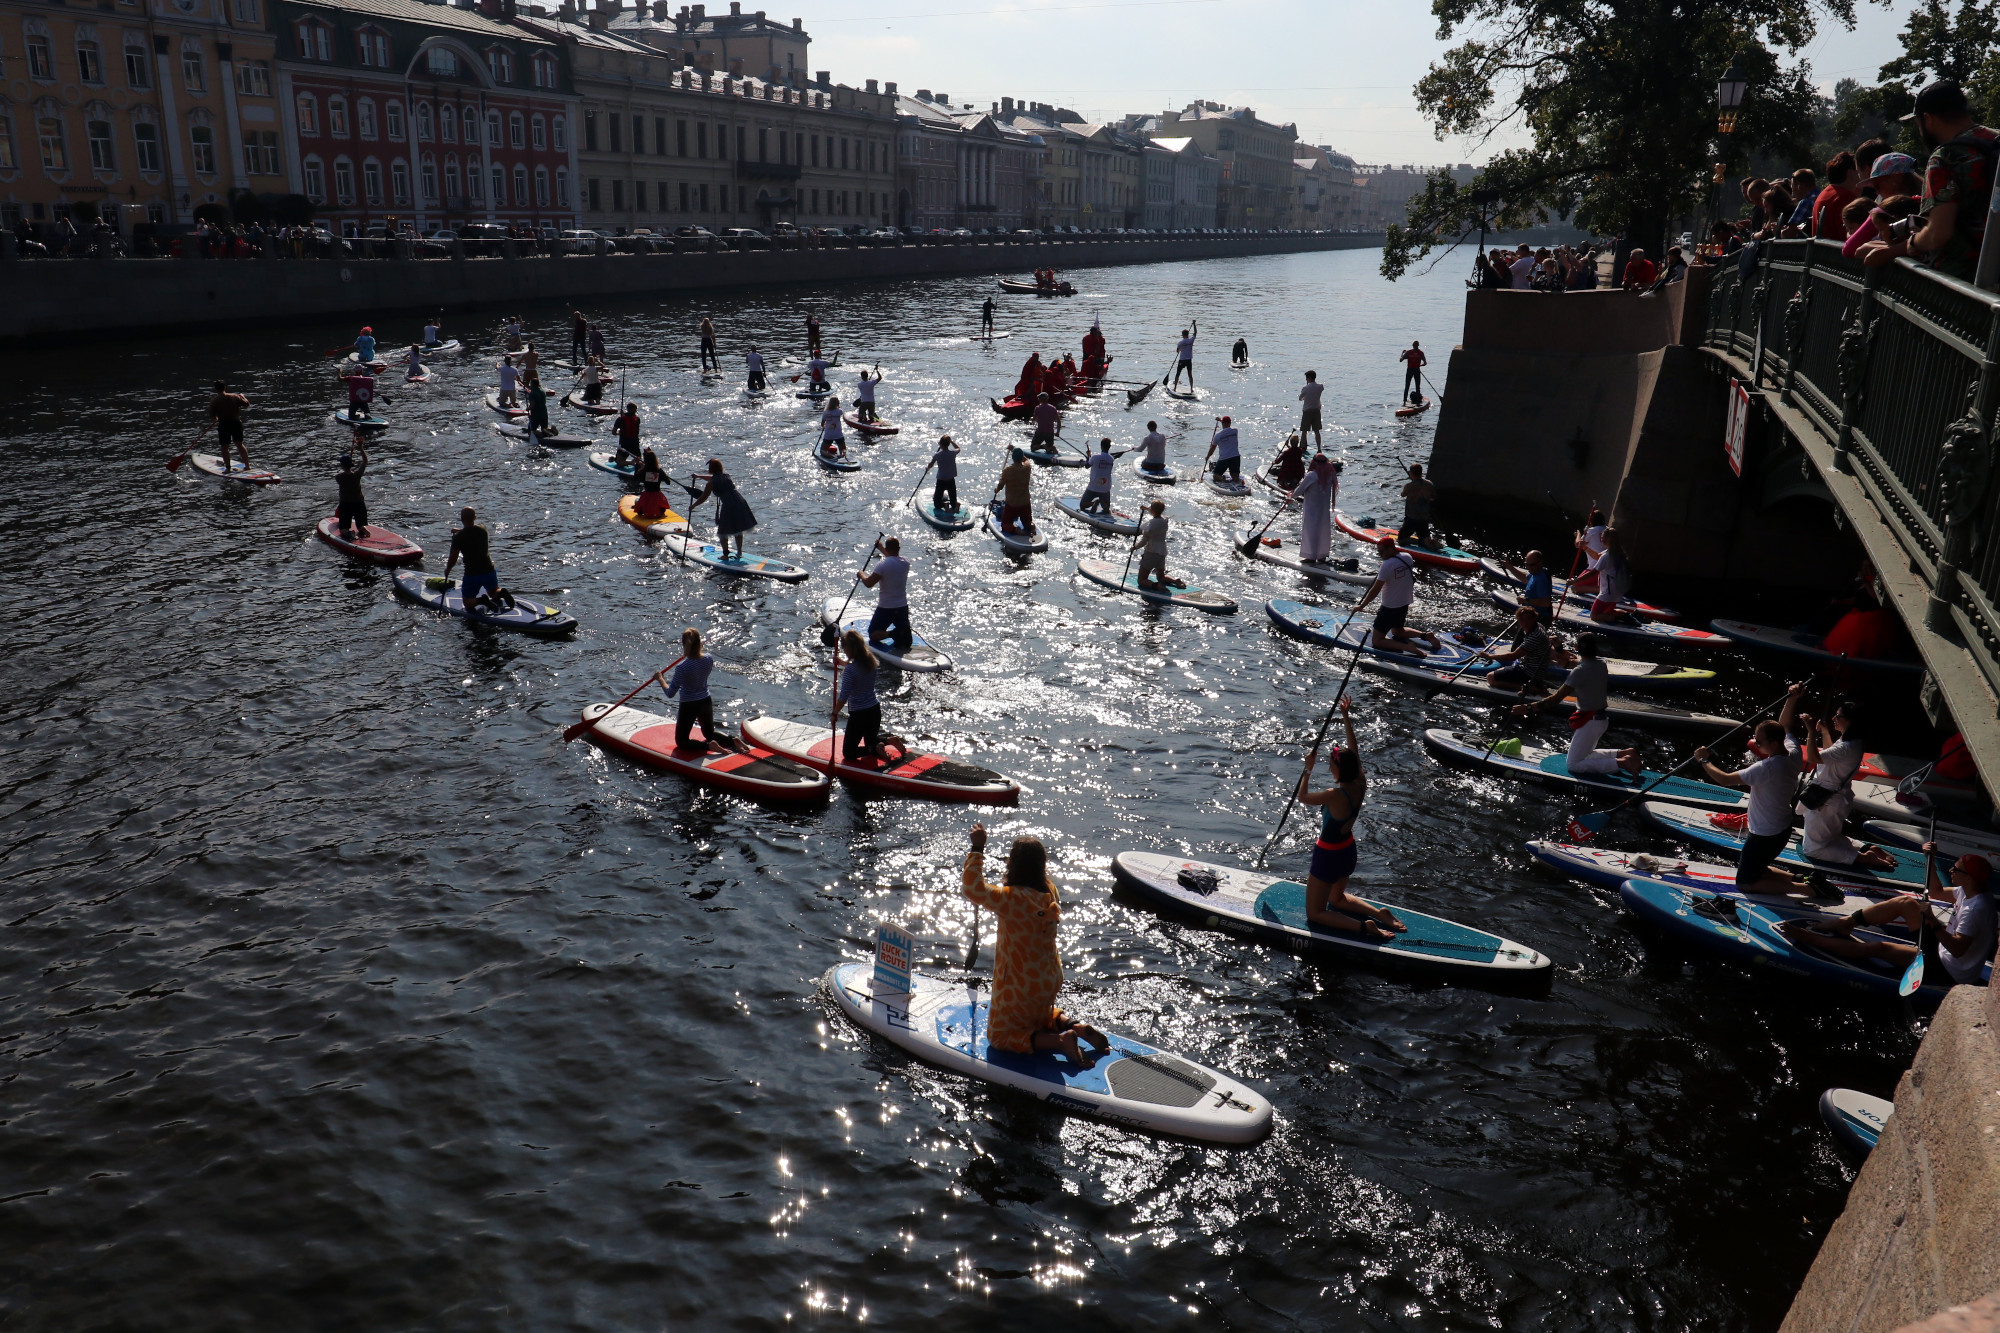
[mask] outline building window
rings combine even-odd
[[[52,48],[49,38],[42,33],[30,33],[26,39],[28,71],[31,78],[40,81],[54,81]]]
[[[568,182],[566,169],[558,169],[555,175],[555,202],[558,207],[568,207],[569,203],[567,186]]]
[[[333,137],[347,138],[349,130],[346,101],[342,98],[336,97],[328,100],[328,130]]]
[[[347,158],[340,158],[335,161],[333,168],[333,177],[335,200],[342,205],[351,205],[354,201],[354,181],[352,164]]]
[[[189,92],[198,93],[205,92],[206,87],[204,55],[199,45],[187,44],[182,47],[181,61],[185,86]]]
[[[88,84],[102,84],[104,80],[103,63],[99,45],[94,36],[87,36],[80,33],[76,41],[75,48],[80,82]]]
[[[315,204],[324,204],[326,199],[323,168],[320,160],[316,157],[308,157],[303,164],[303,170],[305,193]]]
[[[409,168],[405,161],[398,159],[391,164],[390,177],[393,202],[399,206],[408,206],[411,202],[411,187]]]
[[[11,113],[7,107],[0,105],[0,171],[12,172],[18,168],[19,162],[16,154]]]
[[[502,84],[511,84],[513,77],[513,62],[511,53],[504,48],[494,47],[487,51],[487,61],[491,75],[496,82]]]
[[[492,201],[495,207],[504,207],[506,203],[506,174],[503,167],[494,164],[490,169],[490,173],[492,192]]]
[[[331,26],[317,19],[307,19],[299,22],[295,28],[299,58],[323,62],[332,62],[332,31]]]
[[[697,122],[695,126],[696,150],[696,158],[703,159],[708,158],[708,126],[706,122]]]
[[[133,127],[135,146],[135,165],[141,173],[158,173],[162,171],[162,159],[159,126],[148,122],[137,122]]]
[[[419,141],[430,141],[433,137],[433,115],[430,105],[426,103],[417,104],[415,113],[416,135]],[[451,122],[447,118],[446,125]]]
[[[591,212],[599,211],[600,204],[599,183],[598,179],[592,178],[586,182],[586,192],[587,206]]]
[[[606,119],[610,151],[615,154],[621,152],[621,119],[616,115],[608,115]]]
[[[128,86],[134,89],[150,89],[152,65],[150,55],[141,38],[135,34],[128,34],[125,40],[123,51]]]
[[[299,133],[304,136],[317,136],[319,132],[316,100],[311,94],[301,93],[296,99],[296,110]]]
[[[524,118],[520,112],[510,113],[509,122],[509,141],[512,148],[519,149],[525,146]]]
[[[233,0],[233,14],[237,22],[254,26],[261,23],[259,0]]]
[[[69,169],[63,123],[58,115],[45,115],[37,117],[37,129],[40,146],[42,165],[45,172],[65,172]]]
[[[371,98],[361,98],[356,105],[356,124],[358,136],[363,139],[372,140],[377,137],[377,130],[375,104]]]
[[[424,201],[428,204],[435,205],[438,201],[438,179],[436,166],[433,159],[425,157],[420,164],[420,177]]]
[[[390,101],[385,106],[385,119],[388,137],[393,140],[402,141],[405,135],[403,104],[399,101]]]
[[[499,111],[488,111],[487,122],[487,144],[496,147],[502,146],[503,142],[502,133],[502,119]]]
[[[467,195],[472,201],[477,202],[483,200],[483,178],[477,162],[468,162],[466,169],[466,177]]]
[[[584,114],[584,147],[586,151],[597,152],[597,118],[595,109],[585,109]]]
[[[428,72],[434,75],[455,76],[459,73],[459,63],[455,52],[442,46],[433,46],[427,53],[427,64]]]
[[[369,159],[363,163],[362,176],[364,196],[368,205],[380,205],[383,201],[381,168],[379,162]]]
[[[533,149],[542,150],[546,148],[547,143],[546,122],[543,116],[535,115],[530,123],[530,139]]]
[[[688,157],[688,128],[686,120],[676,120],[676,156],[683,158]]]
[[[684,212],[689,211],[689,185],[685,182],[681,182],[678,189],[679,199],[679,211]]]
[[[269,62],[248,60],[234,63],[236,91],[241,95],[254,96],[270,96]]]
[[[546,168],[538,167],[535,173],[535,202],[538,207],[547,208],[550,203],[550,187],[549,174]]]
[[[819,166],[819,136],[813,135],[810,139],[811,165],[816,168]]]
[[[374,28],[364,28],[357,35],[357,51],[359,62],[363,67],[388,68],[390,61],[389,39],[385,32]]]
[[[279,141],[276,131],[252,131],[246,135],[244,147],[246,173],[253,175],[279,175]]]
[[[632,150],[634,154],[643,152],[645,122],[643,117],[634,115],[631,122]]]
[[[611,184],[612,205],[613,211],[622,211],[624,207],[624,181],[615,179]]]
[[[524,166],[517,165],[514,169],[514,198],[517,206],[526,207],[529,203],[528,180],[527,172]]]
[[[566,120],[564,116],[558,115],[551,118],[552,143],[553,149],[559,151],[567,151]]]
[[[461,176],[458,162],[455,157],[447,157],[445,169],[445,187],[448,200],[456,200],[462,193]]]
[[[555,88],[557,83],[557,66],[554,58],[546,54],[537,54],[533,59],[533,74],[535,86],[539,88]]]
[[[214,175],[217,169],[216,160],[215,134],[213,128],[205,125],[197,125],[189,129],[192,154],[192,168],[198,175]]]
[[[112,125],[108,119],[87,119],[85,123],[88,150],[93,171],[111,173],[116,172]]]

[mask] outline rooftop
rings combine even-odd
[[[453,28],[482,36],[534,42],[546,40],[500,20],[488,17],[473,8],[426,0],[321,0],[297,0],[303,6],[337,12]]]

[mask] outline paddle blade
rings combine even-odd
[[[562,740],[565,744],[570,743],[577,739],[592,728],[593,722],[586,719],[573,724],[565,728],[562,734]]]
[[[1601,832],[1608,822],[1608,815],[1602,812],[1590,812],[1583,815],[1572,817],[1567,826],[1567,833],[1572,841],[1580,843],[1590,841],[1597,833]]]
[[[167,461],[165,465],[169,472],[177,472],[185,462],[188,454],[184,452]]]
[[[1924,973],[1924,957],[1920,951],[1903,973],[1898,986],[1899,997],[1907,998],[1915,994],[1921,986]]]

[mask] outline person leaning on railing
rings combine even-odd
[[[1918,92],[1913,112],[1903,119],[1914,121],[1921,139],[1931,150],[1924,172],[1919,226],[1886,240],[1876,262],[1884,263],[1905,253],[1952,277],[1970,282],[1975,274],[1994,178],[1995,157],[2000,154],[2000,132],[1975,123],[1962,87],[1940,79]]]

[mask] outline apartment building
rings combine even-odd
[[[125,232],[134,221],[189,222],[201,208],[224,217],[232,194],[282,191],[277,113],[272,81],[273,42],[266,28],[265,0],[102,0],[90,8],[16,3],[0,5],[0,187],[0,223],[58,234],[63,220],[85,229],[100,216]]]
[[[1274,125],[1260,120],[1250,107],[1225,108],[1214,102],[1196,102],[1179,112],[1162,112],[1150,132],[1154,137],[1187,138],[1220,163],[1215,226],[1234,228],[1289,228],[1293,225],[1294,161],[1299,142],[1295,124]]]
[[[1169,193],[1165,215],[1169,220],[1158,225],[1175,229],[1208,228],[1218,226],[1222,165],[1220,159],[1203,151],[1193,138],[1151,138],[1152,147],[1167,156],[1171,165]]]
[[[610,30],[669,53],[679,53],[686,62],[719,71],[752,75],[767,82],[796,85],[809,79],[808,52],[811,40],[798,17],[784,24],[768,18],[764,10],[745,15],[739,3],[730,3],[728,15],[708,15],[705,5],[683,5],[675,11],[668,0],[640,3],[628,11],[621,3],[605,0]]]

